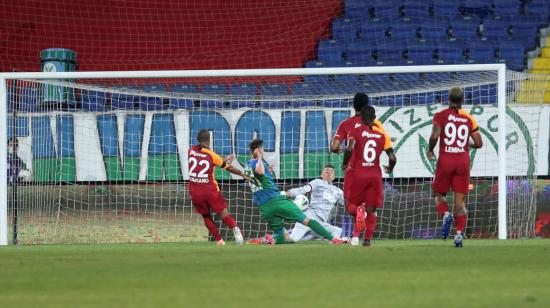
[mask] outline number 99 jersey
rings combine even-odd
[[[435,114],[433,120],[433,125],[441,127],[442,131],[440,135],[439,157],[443,158],[447,156],[450,158],[455,159],[459,157],[458,155],[467,157],[469,162],[468,142],[471,133],[478,130],[479,128],[473,117],[468,113],[462,109],[449,108]]]

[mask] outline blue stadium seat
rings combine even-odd
[[[342,62],[342,54],[347,44],[340,41],[334,40],[320,40],[318,48],[317,55],[318,60],[324,63],[329,63],[333,64]]]
[[[424,75],[424,79],[427,83],[432,84],[435,82],[447,81],[451,79],[450,73],[446,72],[431,72],[429,73],[425,73]]]
[[[236,109],[237,108],[253,108],[257,107],[257,103],[255,101],[256,96],[257,88],[255,83],[251,83],[247,84],[233,84],[230,89],[231,93],[233,97],[230,103],[230,108]]]
[[[509,32],[510,24],[507,22],[502,20],[486,19],[483,24],[483,36],[491,40],[506,40],[510,37]]]
[[[480,23],[480,19],[476,16],[457,16],[450,21],[451,28],[451,32],[453,37],[468,40],[476,39],[478,36],[478,31]]]
[[[463,14],[467,15],[471,14],[476,15],[482,17],[484,17],[491,13],[491,8],[492,4],[490,1],[486,0],[462,0],[462,4],[460,8]]]
[[[139,100],[137,96],[133,94],[117,93],[116,92],[111,94],[111,108],[115,110],[127,109],[131,110],[136,108],[136,105],[139,105]],[[117,87],[120,91],[125,92],[134,92],[138,88],[134,86],[126,86],[124,87]]]
[[[411,61],[416,65],[427,65],[434,64],[435,60],[434,58],[434,54],[436,47],[429,44],[411,44],[407,46],[407,60]]]
[[[403,54],[402,48],[403,46],[403,42],[397,41],[387,41],[387,42],[378,46],[376,52],[377,56],[376,60],[378,65],[391,65],[402,64],[403,60],[402,54]]]
[[[550,6],[549,7],[550,2],[546,0],[533,0],[529,1],[526,1],[524,11],[525,14],[540,14],[543,12],[545,12],[547,16],[549,14],[548,13]]]
[[[420,32],[422,39],[431,40],[444,40],[448,38],[449,20],[445,17],[440,18],[431,18],[425,19],[420,26]]]
[[[261,94],[260,107],[268,109],[276,109],[285,108],[289,105],[285,102],[280,100],[281,96],[282,97],[288,96],[288,85],[283,83],[281,84],[276,83],[274,84],[263,84],[261,87]],[[272,96],[275,96],[279,98],[276,100],[272,100],[268,99]]]
[[[170,98],[170,109],[177,109],[181,108],[186,109],[194,109],[194,100],[190,98]],[[174,95],[191,94],[196,94],[197,90],[196,85],[190,84],[176,84],[172,86],[172,91]]]
[[[519,11],[521,6],[521,2],[518,0],[493,0],[494,10],[494,15],[499,16],[506,16],[515,15],[519,14]]]
[[[101,92],[89,90],[84,90],[84,88],[81,92],[81,106],[82,110],[87,111],[99,111],[97,112],[105,111],[105,106],[106,94],[105,92]]]
[[[205,84],[201,86],[200,95],[213,96],[215,98],[201,98],[199,104],[201,108],[213,109],[214,108],[223,108],[225,104],[224,103],[225,99],[226,98],[222,97],[228,94],[228,89],[226,85],[222,84]],[[216,98],[215,96],[220,96]]]
[[[374,0],[372,4],[373,11],[374,17],[386,17],[392,19],[398,18],[400,15],[399,7],[400,9],[400,1],[396,0]]]
[[[410,104],[413,105],[426,105],[435,103],[435,97],[433,92],[425,92],[423,93],[416,93],[410,94]]]
[[[470,91],[471,91],[472,102],[474,105],[483,104],[493,104],[497,103],[497,84],[491,84],[489,85],[484,85],[480,86],[472,87]]]
[[[362,40],[359,40],[348,46],[345,53],[346,57],[346,60],[353,63],[357,66],[370,66],[375,64],[374,60],[372,56],[375,49],[374,45]]]
[[[372,19],[367,19],[361,24],[360,31],[360,37],[364,40],[377,42],[375,41],[382,41],[386,38],[390,22],[387,18],[370,18]]]
[[[529,49],[535,49],[537,45],[537,39],[538,31],[527,23],[515,23],[510,30],[511,34],[511,39],[517,41],[521,41],[523,45]]]
[[[363,0],[345,0],[344,7],[345,16],[349,18],[359,18],[357,19],[367,18],[369,15],[370,5],[368,5],[368,3]]]
[[[469,63],[496,63],[495,53],[495,49],[491,43],[471,42],[468,45],[468,55]]]
[[[404,104],[404,96],[402,95],[393,95],[391,96],[387,96],[379,97],[378,101],[380,106],[399,107],[403,106]]]
[[[168,104],[163,104],[164,101],[162,97],[156,96],[154,94],[151,96],[140,96],[139,98],[140,102],[140,106],[142,110],[164,110],[169,108]],[[166,92],[166,87],[163,85],[144,85],[141,89],[145,92],[151,93],[158,92]]]
[[[440,43],[437,48],[437,55],[438,63],[443,64],[458,64],[465,63],[466,60],[464,56],[464,49],[465,43],[462,41],[456,40],[458,41],[451,42],[449,41]]]
[[[426,1],[409,0],[405,0],[402,7],[401,8],[401,14],[404,16],[414,18],[425,18],[429,15],[429,11],[430,7],[431,4]]]
[[[418,73],[396,73],[392,75],[393,79],[394,80],[401,83],[402,84],[418,84],[420,78],[420,74]]]
[[[323,100],[320,102],[320,106],[328,108],[347,108],[351,107],[351,103],[350,100],[344,99],[331,99],[327,100]]]
[[[390,29],[391,38],[395,40],[415,40],[417,37],[417,30],[419,25],[416,21],[405,21],[401,20],[391,25],[391,31]]]
[[[525,51],[524,47],[522,47],[520,43],[512,41],[507,42],[499,42],[498,49],[498,61],[501,63],[506,63],[508,69],[518,71],[522,71],[525,67],[524,61],[525,55]]]
[[[459,14],[459,6],[460,2],[456,0],[435,0],[433,6],[433,16],[437,16],[451,18]]]
[[[357,34],[359,30],[360,25],[354,19],[344,18],[338,18],[333,22],[332,29],[333,38],[337,40],[349,40],[357,38]]]

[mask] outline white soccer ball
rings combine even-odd
[[[297,195],[294,199],[293,201],[297,206],[299,209],[303,211],[307,209],[309,205],[309,201],[307,197],[304,195]]]

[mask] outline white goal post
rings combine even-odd
[[[365,67],[315,68],[267,69],[208,70],[170,71],[120,71],[98,72],[36,72],[14,73],[0,73],[0,245],[8,245],[8,190],[7,157],[8,125],[7,121],[8,115],[7,107],[8,103],[8,80],[32,80],[65,79],[81,80],[90,79],[134,79],[145,78],[149,79],[162,78],[200,78],[275,76],[339,75],[358,74],[373,74],[426,73],[449,72],[490,72],[498,75],[497,87],[498,111],[498,239],[507,239],[507,219],[506,214],[507,204],[506,155],[506,99],[506,64],[476,64],[474,65],[450,65],[416,66]]]

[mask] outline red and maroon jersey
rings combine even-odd
[[[335,136],[333,137],[341,142],[344,140],[347,140],[347,138],[350,132],[354,129],[359,127],[363,124],[360,115],[355,115],[341,122],[338,127]],[[379,120],[375,120],[374,123],[374,127],[377,127],[383,131],[384,131],[384,128],[382,124]]]
[[[378,127],[373,126],[372,129],[366,125],[363,125],[349,132],[348,140],[355,140],[355,145],[352,151],[351,157],[348,163],[348,172],[361,177],[380,177],[382,176],[379,157],[382,152],[393,147],[392,145],[390,136]]]
[[[214,174],[215,167],[227,168],[229,165],[226,164],[218,154],[207,148],[198,145],[194,145],[189,149],[188,153],[189,183],[194,186],[199,185],[205,188],[212,188],[219,190]]]
[[[439,156],[456,158],[463,157],[469,157],[468,144],[471,133],[479,129],[478,125],[472,116],[462,109],[448,108],[435,114],[433,120],[433,125],[441,128],[439,151]]]

